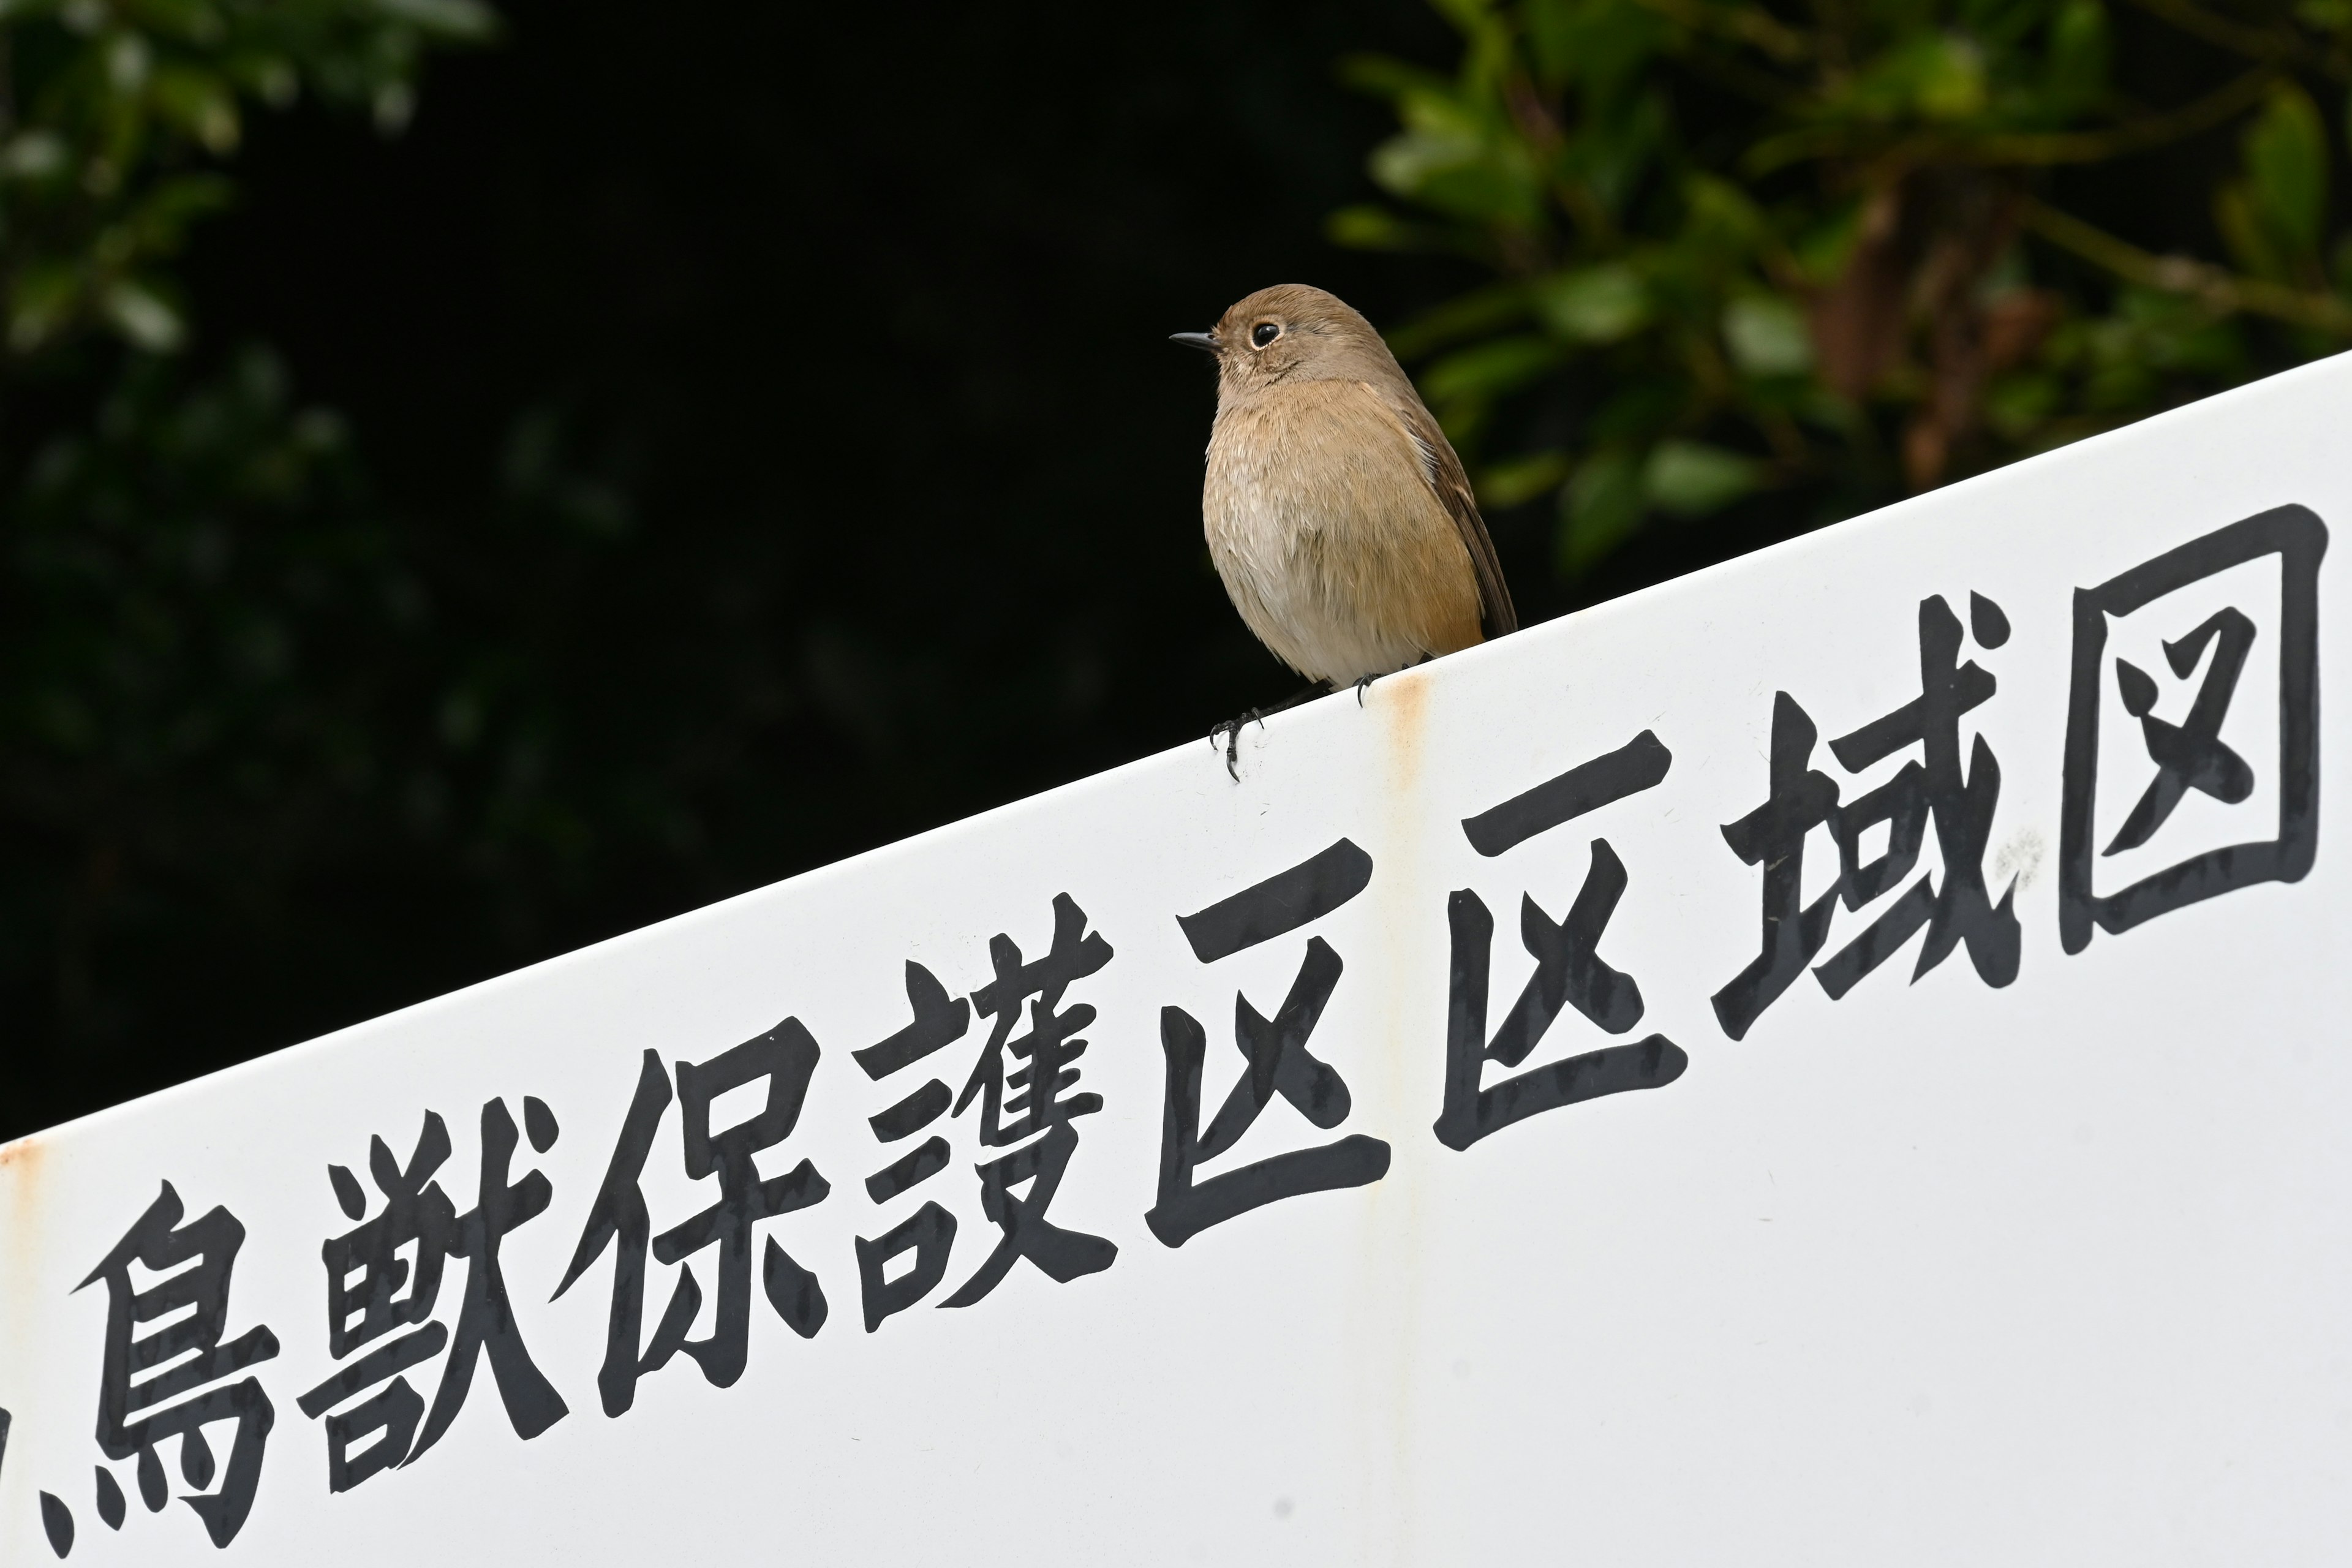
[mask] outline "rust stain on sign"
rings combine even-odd
[[[1417,959],[1430,937],[1430,910],[1444,908],[1436,878],[1444,824],[1423,788],[1433,719],[1433,670],[1423,668],[1385,677],[1370,689],[1370,704],[1381,722],[1381,962],[1371,979],[1381,996],[1367,1100],[1398,1109],[1421,1105],[1429,1014]],[[1423,1192],[1416,1159],[1404,1152],[1385,1180],[1367,1191],[1358,1262],[1360,1287],[1371,1309],[1351,1325],[1367,1371],[1359,1412],[1365,1444],[1358,1458],[1368,1490],[1394,1501],[1367,1513],[1367,1560],[1411,1561],[1417,1555],[1410,1496],[1423,1421],[1418,1366],[1429,1240]]]
[[[1428,717],[1428,677],[1416,671],[1392,674],[1374,688],[1380,698],[1388,746],[1391,787],[1402,795],[1410,795],[1417,783],[1423,762]]]
[[[26,1210],[38,1207],[40,1184],[47,1152],[45,1140],[37,1136],[28,1136],[0,1147],[0,1184],[5,1184],[9,1195],[8,1208],[13,1221],[28,1217]]]
[[[0,1330],[14,1338],[30,1320],[29,1302],[42,1264],[39,1222],[44,1204],[43,1180],[49,1152],[44,1139],[29,1136],[0,1147],[0,1292],[5,1292],[5,1303],[0,1303]]]

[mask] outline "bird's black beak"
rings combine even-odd
[[[1212,334],[1205,332],[1181,332],[1171,335],[1170,341],[1191,347],[1213,355],[1218,353],[1218,346]]]

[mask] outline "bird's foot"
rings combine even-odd
[[[1265,718],[1326,694],[1331,689],[1318,682],[1283,700],[1260,709],[1252,709],[1234,719],[1223,721],[1213,727],[1208,737],[1213,748],[1222,738],[1229,776],[1238,782],[1237,761],[1238,737],[1244,726],[1256,722],[1263,729]]]
[[[1213,748],[1222,738],[1229,776],[1238,782],[1237,763],[1238,736],[1243,728],[1254,721],[1263,723],[1263,715],[1258,710],[1251,710],[1235,718],[1222,721],[1213,727],[1208,737]]]
[[[1364,706],[1364,694],[1370,685],[1381,676],[1378,673],[1365,675],[1353,683],[1355,693],[1360,710]]]

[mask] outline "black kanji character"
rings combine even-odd
[[[1912,974],[1915,983],[1965,942],[1973,967],[1987,985],[2004,987],[2016,978],[2021,944],[2012,884],[1995,906],[1982,873],[2001,780],[1998,763],[1982,734],[1974,739],[1965,776],[1959,757],[1959,719],[1996,694],[1996,679],[1973,660],[1959,664],[1963,626],[1939,595],[1918,605],[1918,642],[1923,696],[1830,744],[1842,767],[1856,773],[1913,744],[1921,745],[1923,761],[1906,764],[1895,780],[1832,814],[1841,858],[1840,896],[1855,911],[1909,873],[1931,818],[1943,867],[1942,885],[1924,873],[1872,924],[1814,973],[1832,998],[1841,997],[1925,925],[1927,932]],[[1971,595],[1971,624],[1980,645],[1999,648],[2011,635],[2006,617],[1990,600]],[[1876,862],[1856,864],[1863,832],[1879,820],[1889,823],[1890,846]]]
[[[2074,595],[2072,679],[2061,815],[2060,931],[2064,952],[2080,952],[2096,927],[2113,935],[2182,906],[2263,881],[2297,882],[2315,863],[2318,828],[2318,569],[2327,543],[2326,527],[2308,508],[2290,505],[2243,519]],[[2273,836],[2206,851],[2103,896],[2094,890],[2095,861],[2149,844],[2192,788],[2225,805],[2242,804],[2254,793],[2255,768],[2219,737],[2258,632],[2253,620],[2235,605],[2224,608],[2162,647],[2176,679],[2189,679],[2211,647],[2212,657],[2180,725],[2154,717],[2159,689],[2154,677],[2118,658],[2114,664],[2117,692],[2126,712],[2138,721],[2147,755],[2157,771],[2103,852],[2095,841],[2105,655],[2110,622],[2126,619],[2186,586],[2271,554],[2279,557],[2277,822]]]
[[[457,1218],[446,1243],[450,1256],[466,1260],[467,1273],[448,1356],[422,1433],[405,1462],[413,1462],[440,1438],[463,1405],[479,1356],[487,1353],[503,1406],[517,1437],[531,1440],[568,1413],[568,1406],[533,1362],[516,1324],[499,1257],[503,1237],[549,1207],[552,1186],[541,1172],[531,1170],[517,1184],[507,1179],[519,1132],[501,1099],[485,1103],[480,1115],[481,1157],[476,1206]],[[551,1115],[539,1124],[532,1113],[545,1110],[534,1099],[526,1102],[527,1120],[534,1120],[532,1145],[541,1154],[554,1142],[555,1130]]]
[[[1099,933],[1087,931],[1084,911],[1064,892],[1053,900],[1054,929],[1048,952],[1035,962],[1024,962],[1020,948],[1003,932],[990,940],[992,979],[971,995],[975,1011],[996,1021],[953,1110],[958,1116],[980,1096],[979,1139],[984,1146],[1003,1147],[1034,1136],[1036,1141],[979,1166],[983,1213],[1003,1234],[990,1256],[941,1306],[960,1309],[982,1300],[1024,1257],[1059,1284],[1109,1268],[1118,1249],[1106,1238],[1055,1226],[1044,1217],[1079,1141],[1073,1119],[1100,1110],[1104,1101],[1096,1092],[1069,1093],[1080,1076],[1075,1065],[1087,1046],[1076,1033],[1092,1022],[1097,1009],[1086,1004],[1060,1006],[1066,987],[1108,964],[1114,951]],[[1013,1037],[1026,1003],[1029,1032]],[[1024,1197],[1011,1191],[1024,1181],[1033,1184]],[[1024,1064],[1008,1073],[1006,1054]]]
[[[300,1396],[297,1406],[313,1419],[381,1383],[378,1393],[326,1421],[330,1491],[346,1491],[383,1469],[413,1462],[438,1441],[465,1404],[479,1356],[487,1351],[504,1409],[516,1436],[530,1441],[568,1413],[568,1406],[533,1362],[515,1322],[499,1252],[505,1235],[546,1210],[552,1192],[545,1174],[533,1170],[519,1184],[507,1181],[519,1134],[503,1100],[492,1100],[480,1111],[482,1151],[477,1208],[460,1216],[434,1175],[452,1152],[446,1123],[429,1110],[406,1168],[400,1167],[381,1137],[371,1139],[369,1171],[386,1204],[383,1213],[323,1245],[331,1353],[339,1361],[400,1328],[407,1328]],[[464,1258],[467,1270],[454,1333],[433,1318],[446,1258]],[[448,1348],[430,1414],[402,1373],[442,1352]],[[347,1216],[358,1221],[365,1211],[365,1195],[347,1168],[330,1166],[330,1182]],[[525,1101],[533,1148],[543,1154],[558,1136],[553,1116],[535,1096]],[[414,1270],[400,1250],[414,1243]],[[382,1434],[354,1454],[356,1440]]]
[[[1202,1026],[1181,1007],[1162,1007],[1161,1041],[1167,1072],[1157,1202],[1144,1217],[1156,1237],[1173,1248],[1209,1227],[1279,1199],[1370,1184],[1386,1174],[1391,1155],[1387,1142],[1361,1134],[1261,1160],[1205,1180],[1196,1179],[1196,1167],[1233,1149],[1277,1093],[1320,1130],[1339,1126],[1352,1110],[1351,1095],[1339,1073],[1307,1050],[1307,1044],[1344,970],[1340,956],[1320,936],[1309,938],[1297,976],[1273,1018],[1266,1018],[1236,993],[1234,1044],[1247,1065],[1204,1131],[1200,1127],[1206,1037]],[[1373,862],[1354,842],[1343,838],[1312,858],[1178,921],[1200,962],[1207,963],[1297,930],[1344,905],[1369,884]]]
[[[2209,643],[2216,645],[2214,658],[2181,726],[2158,719],[2153,712],[2159,692],[2154,678],[2121,658],[2116,659],[2117,682],[2124,707],[2140,721],[2147,752],[2159,770],[2104,852],[2108,857],[2146,844],[2192,787],[2228,805],[2242,802],[2253,792],[2253,773],[2244,760],[2219,739],[2220,730],[2256,634],[2252,621],[2232,606],[2218,612],[2184,637],[2163,645],[2167,659],[2178,678],[2185,680],[2197,668]]]
[[[925,1201],[909,1217],[876,1238],[854,1237],[855,1248],[860,1269],[863,1310],[867,1332],[873,1331],[884,1320],[921,1301],[945,1275],[958,1226],[955,1216],[935,1201]],[[889,1274],[893,1261],[911,1250],[916,1260],[894,1279]]]
[[[877,1238],[856,1237],[865,1326],[870,1333],[887,1317],[919,1303],[943,1279],[957,1227],[955,1217],[936,1202],[926,1201],[912,1215]],[[852,1054],[869,1079],[877,1081],[962,1037],[970,1026],[971,1006],[967,1000],[950,999],[940,983],[921,964],[909,961],[905,967],[905,984],[914,1020],[885,1040]],[[951,1096],[944,1082],[936,1077],[868,1120],[878,1142],[898,1142],[928,1127],[949,1110]],[[944,1138],[935,1135],[866,1179],[869,1200],[879,1205],[937,1173],[950,1162],[950,1148]],[[916,1258],[896,1279],[889,1274],[897,1259],[911,1250]]]
[[[266,1325],[223,1343],[235,1258],[246,1236],[243,1225],[224,1206],[183,1226],[184,1205],[169,1182],[124,1237],[76,1289],[104,1279],[110,1297],[96,1436],[101,1451],[114,1461],[136,1457],[139,1492],[148,1509],[159,1512],[167,1501],[168,1486],[157,1446],[175,1436],[180,1439],[179,1468],[184,1483],[205,1494],[215,1477],[215,1459],[201,1428],[205,1423],[233,1419],[236,1426],[218,1489],[205,1495],[183,1495],[216,1547],[226,1547],[236,1536],[251,1510],[275,1408],[257,1376],[224,1381],[278,1353],[279,1346]],[[130,1266],[169,1276],[142,1291],[133,1288]],[[161,1327],[134,1337],[134,1327],[161,1321]],[[70,1514],[64,1514],[66,1542],[70,1542]]]
[[[616,1417],[632,1407],[637,1380],[665,1366],[682,1344],[699,1304],[700,1293],[689,1270],[682,1271],[649,1346],[640,1354],[641,1327],[651,1229],[649,1213],[641,1190],[642,1175],[661,1121],[673,1098],[669,1078],[656,1051],[644,1051],[639,1079],[611,1160],[572,1261],[551,1299],[559,1299],[608,1245],[617,1243],[604,1356],[597,1379],[603,1407],[608,1417]]]
[[[1915,744],[1922,752],[1883,785],[1842,805],[1838,785],[1810,765],[1816,731],[1811,719],[1786,692],[1776,693],[1769,766],[1770,797],[1762,807],[1722,829],[1727,841],[1742,860],[1764,868],[1763,944],[1759,956],[1712,998],[1718,1019],[1729,1037],[1739,1039],[1825,945],[1837,901],[1856,912],[1911,876],[1931,822],[1943,864],[1942,883],[1924,872],[1855,938],[1812,971],[1825,993],[1838,999],[1925,927],[1915,982],[1965,943],[1979,977],[1997,988],[2014,981],[2021,945],[2012,884],[1996,907],[1984,883],[1983,867],[2001,779],[1997,760],[1981,734],[1975,739],[1963,773],[1959,748],[1959,720],[1996,693],[1997,680],[1973,659],[1959,663],[1964,627],[1940,595],[1921,601],[1917,616],[1921,696],[1829,744],[1841,767],[1856,773]],[[1804,835],[1826,823],[1839,850],[1839,881],[1811,906],[1801,905]],[[2007,642],[2011,627],[1997,604],[1972,594],[1969,623],[1980,646],[1992,649]],[[1862,859],[1864,837],[1882,823],[1888,828],[1888,845],[1874,859]]]
[[[1687,1066],[1687,1055],[1663,1035],[1653,1034],[1635,1043],[1584,1052],[1480,1088],[1486,1060],[1515,1068],[1530,1054],[1565,1006],[1571,1006],[1610,1034],[1624,1034],[1637,1024],[1645,1011],[1636,981],[1599,958],[1599,942],[1629,880],[1622,861],[1606,839],[1594,839],[1587,876],[1565,921],[1553,921],[1530,895],[1522,895],[1521,941],[1538,965],[1491,1040],[1486,1029],[1493,919],[1485,902],[1471,889],[1454,891],[1447,905],[1452,941],[1444,1100],[1433,1131],[1446,1146],[1461,1151],[1504,1127],[1547,1110],[1617,1092],[1661,1087],[1677,1079]],[[1495,856],[1543,831],[1658,784],[1670,767],[1671,753],[1646,730],[1624,747],[1576,767],[1462,824],[1466,837],[1482,856]]]
[[[754,1226],[823,1201],[831,1187],[806,1158],[781,1177],[761,1181],[754,1156],[788,1138],[797,1123],[821,1050],[797,1018],[786,1018],[774,1028],[702,1064],[677,1063],[685,1173],[695,1181],[717,1176],[719,1197],[709,1208],[654,1237],[639,1181],[673,1091],[657,1052],[645,1051],[637,1088],[572,1260],[554,1294],[560,1298],[611,1243],[618,1242],[604,1361],[597,1376],[604,1409],[614,1417],[632,1407],[636,1383],[684,1350],[715,1387],[731,1386],[747,1364],[751,1247]],[[811,1338],[822,1328],[829,1309],[819,1281],[770,1236],[761,1257],[761,1284],[772,1309],[798,1336]],[[650,1342],[639,1352],[647,1252],[670,1266],[714,1245],[718,1249],[717,1298],[712,1332],[703,1341],[686,1338],[703,1300],[693,1268],[683,1268]],[[759,1114],[717,1134],[709,1128],[710,1105],[719,1095],[765,1078],[768,1094]]]
[[[404,1170],[380,1136],[371,1138],[368,1164],[385,1207],[380,1215],[322,1244],[330,1355],[339,1362],[400,1327],[409,1330],[342,1370],[298,1399],[298,1408],[313,1420],[366,1387],[385,1384],[373,1397],[326,1420],[330,1490],[343,1491],[406,1458],[425,1405],[401,1371],[443,1352],[448,1340],[445,1326],[431,1321],[456,1222],[456,1209],[434,1176],[452,1151],[446,1122],[429,1110],[409,1162]],[[357,1221],[365,1213],[365,1196],[349,1171],[337,1164],[329,1168],[330,1182],[346,1215]],[[354,1443],[377,1432],[383,1435],[353,1456]],[[400,1252],[414,1244],[414,1267]]]
[[[55,1554],[61,1559],[69,1554],[75,1539],[75,1524],[69,1507],[60,1499],[47,1490],[38,1492],[38,1500],[45,1531]],[[100,1474],[108,1474],[101,1468]]]
[[[1801,905],[1804,840],[1811,828],[1829,821],[1839,802],[1838,785],[1810,765],[1818,731],[1810,718],[1786,691],[1775,695],[1769,747],[1768,799],[1763,805],[1721,829],[1727,845],[1743,862],[1763,868],[1760,954],[1710,999],[1722,1027],[1731,1039],[1740,1039],[1756,1020],[1803,971],[1826,941],[1837,892],[1834,887],[1809,907]]]
[[[719,1202],[653,1239],[656,1259],[669,1266],[713,1244],[718,1247],[718,1295],[711,1337],[681,1344],[716,1387],[731,1386],[746,1365],[753,1225],[822,1202],[831,1186],[806,1158],[783,1175],[762,1181],[754,1155],[782,1142],[797,1124],[820,1048],[796,1020],[787,1019],[775,1029],[700,1065],[682,1062],[677,1067],[686,1175],[697,1182],[715,1174],[719,1184]],[[804,1340],[819,1331],[828,1310],[820,1284],[770,1236],[761,1257],[763,1289],[777,1315]],[[709,1107],[719,1095],[765,1078],[768,1096],[760,1114],[719,1134],[710,1131]]]

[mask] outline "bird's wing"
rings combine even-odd
[[[1489,535],[1475,500],[1475,495],[1461,461],[1433,416],[1416,395],[1408,391],[1381,393],[1382,399],[1402,422],[1418,452],[1423,477],[1453,521],[1472,562],[1479,590],[1482,633],[1489,639],[1517,630],[1516,612]]]

